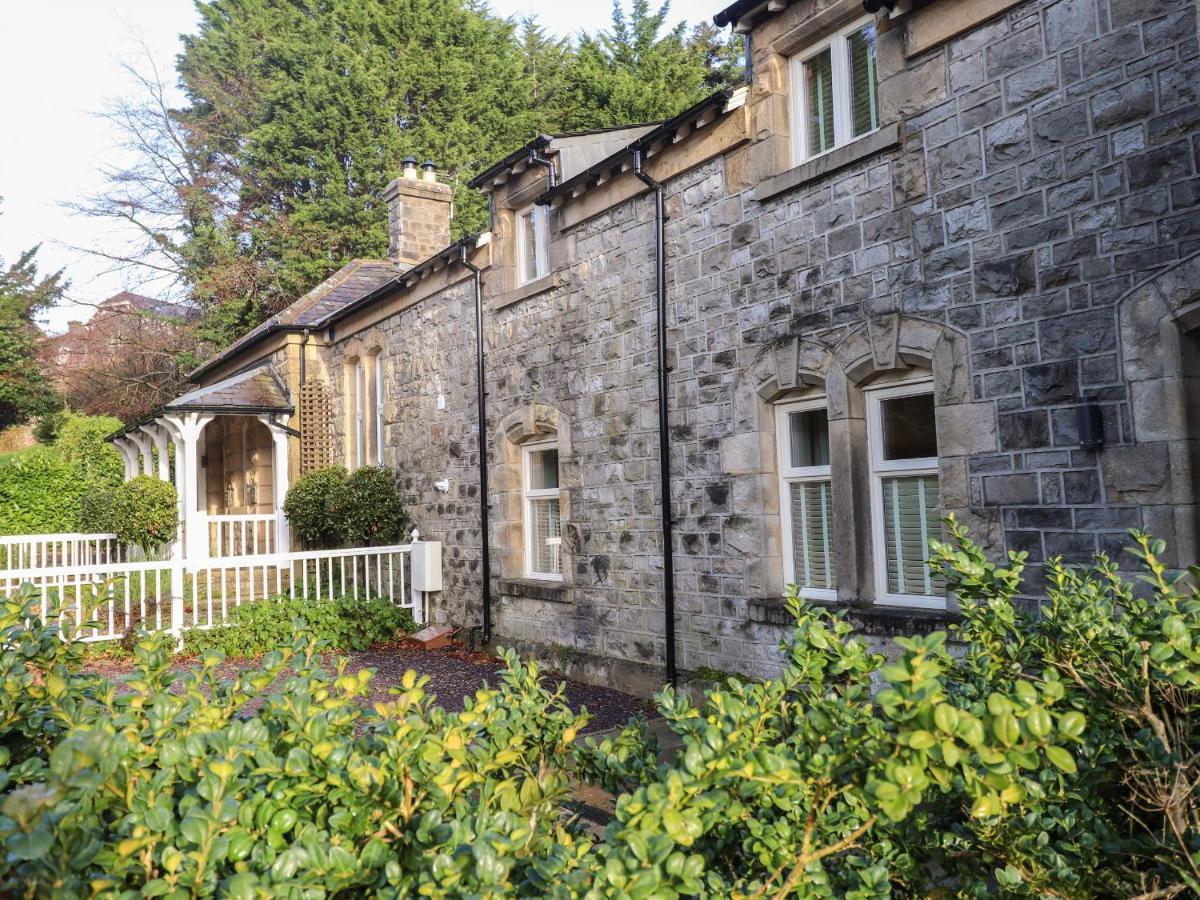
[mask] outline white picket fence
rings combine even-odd
[[[0,571],[67,566],[105,565],[125,561],[129,555],[114,533],[59,533],[6,536],[0,536]]]
[[[116,560],[97,564],[41,566],[0,570],[0,595],[8,594],[23,584],[31,584],[40,596],[42,617],[59,608],[66,626],[75,636],[88,641],[117,640],[136,627],[180,633],[187,629],[208,628],[228,623],[231,610],[241,605],[277,597],[306,597],[316,600],[347,596],[353,599],[379,597],[409,611],[418,623],[424,622],[424,591],[440,590],[440,543],[417,542],[405,545],[215,558],[200,561],[174,560],[134,562]],[[418,581],[413,580],[414,548],[418,555]]]
[[[210,514],[205,516],[209,538],[209,552],[211,556],[221,558],[239,556],[254,556],[272,554],[276,551],[275,532],[277,517],[275,513],[259,514]]]

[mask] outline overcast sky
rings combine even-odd
[[[32,3],[0,0],[0,198],[0,256],[9,265],[21,251],[36,243],[43,245],[38,257],[43,272],[64,268],[72,283],[69,295],[72,301],[53,311],[45,324],[51,331],[63,330],[70,319],[87,319],[93,304],[127,287],[155,292],[115,274],[106,274],[98,261],[70,247],[115,247],[123,241],[96,222],[68,212],[60,204],[95,192],[101,184],[96,167],[113,153],[113,136],[106,123],[94,116],[114,98],[133,93],[121,63],[142,58],[142,43],[168,71],[179,48],[178,35],[193,30],[196,18],[192,0],[41,0]],[[606,27],[611,18],[611,5],[603,0],[491,0],[494,10],[505,16],[534,15],[549,31],[563,35]],[[673,0],[671,19],[695,22],[711,17],[724,3],[720,0]]]

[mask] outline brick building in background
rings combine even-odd
[[[846,608],[862,631],[880,638],[944,623],[954,606],[925,567],[925,542],[953,511],[994,554],[1023,549],[1034,564],[1056,553],[1081,562],[1100,550],[1119,555],[1127,527],[1145,527],[1168,541],[1175,564],[1197,560],[1196,470],[1200,437],[1200,114],[1196,8],[1190,0],[926,0],[907,12],[868,14],[860,0],[736,3],[715,17],[748,36],[750,82],[656,126],[537,138],[475,179],[491,200],[492,230],[451,244],[449,190],[411,166],[390,188],[392,261],[358,261],[193,374],[203,393],[271,374],[286,390],[295,478],[305,440],[351,466],[378,462],[399,471],[422,533],[446,544],[445,588],[431,612],[434,621],[479,627],[488,593],[493,640],[547,656],[572,675],[645,692],[660,684],[671,652],[683,672],[705,666],[756,674],[772,671],[786,626],[781,597],[790,581],[815,601]],[[490,592],[483,580],[476,288],[481,305]],[[663,388],[671,497],[663,529],[659,380]],[[659,261],[663,267],[665,372],[658,365]],[[663,570],[672,562],[673,616]],[[1041,588],[1035,565],[1026,588]]]

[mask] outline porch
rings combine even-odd
[[[143,474],[175,483],[181,521],[172,556],[194,561],[290,552],[291,544],[287,521],[282,511],[289,483],[289,439],[298,435],[285,423],[295,410],[285,385],[269,366],[260,366],[183,395],[165,406],[152,420],[131,427],[111,441],[124,459],[126,481]]]

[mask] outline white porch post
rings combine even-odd
[[[156,424],[148,426],[142,426],[141,430],[150,437],[158,453],[157,470],[157,477],[163,481],[170,481],[170,462],[168,450],[168,435],[162,426]]]
[[[286,553],[290,551],[290,528],[283,510],[289,485],[288,456],[288,432],[269,416],[258,416],[259,421],[266,425],[271,434],[273,442],[272,475],[273,496],[276,526],[276,553]]]
[[[135,470],[135,474],[151,475],[153,470],[152,443],[148,434],[136,432],[130,432],[127,436],[136,447],[140,455],[140,473]]]
[[[198,481],[199,457],[198,443],[204,428],[214,417],[195,413],[187,413],[165,417],[177,436],[176,481],[182,501],[184,529],[184,554],[189,561],[194,563],[207,559],[209,550],[206,517],[200,510]]]
[[[134,446],[125,436],[114,438],[111,442],[121,455],[124,463],[124,480],[127,482],[137,475],[137,451]]]
[[[184,472],[182,448],[182,438],[172,422],[168,419],[160,419],[157,424],[164,437],[164,444],[168,441],[175,446],[174,484],[177,498],[178,522],[176,537],[172,547],[172,558],[176,560],[183,560],[185,551],[186,515],[185,511],[184,480]]]

